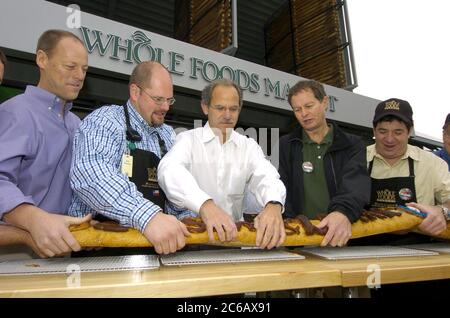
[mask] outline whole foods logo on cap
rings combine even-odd
[[[390,101],[385,103],[385,108],[383,109],[388,110],[400,110],[400,104],[396,101]]]

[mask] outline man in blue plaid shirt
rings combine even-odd
[[[157,182],[156,171],[159,161],[173,144],[175,137],[174,129],[164,123],[165,115],[174,102],[172,81],[169,72],[158,62],[143,62],[136,66],[131,75],[129,83],[129,99],[125,105],[114,105],[104,106],[88,115],[82,122],[74,138],[74,149],[70,177],[74,194],[68,215],[80,216],[92,213],[94,217],[99,214],[110,219],[117,220],[122,225],[140,230],[153,245],[157,253],[162,254],[173,253],[185,246],[185,238],[189,233],[184,224],[177,219],[189,214],[189,211],[178,210],[165,200],[165,196]],[[167,214],[163,213],[164,207]]]

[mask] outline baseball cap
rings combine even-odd
[[[373,120],[373,124],[377,123],[381,119],[386,116],[391,115],[397,117],[403,121],[413,125],[413,113],[412,109],[410,105],[407,101],[395,98],[390,98],[390,99],[383,101],[378,104],[376,108],[375,113]]]

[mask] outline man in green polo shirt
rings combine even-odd
[[[329,200],[329,196],[323,163],[323,159],[333,140],[333,126],[328,126],[328,132],[323,139],[323,140],[318,143],[311,139],[304,129],[302,133],[303,149],[303,163],[310,163],[313,168],[313,171],[304,173],[304,197],[308,199],[304,201],[303,214],[311,218],[316,217],[318,213],[327,211]]]
[[[279,172],[287,190],[287,194],[284,217],[292,218],[302,213],[311,219],[317,217],[320,213],[327,216],[319,223],[318,228],[329,228],[321,245],[342,246],[346,244],[351,235],[351,223],[358,220],[363,209],[370,199],[370,179],[366,169],[365,148],[360,138],[343,132],[336,124],[326,122],[326,110],[328,106],[328,97],[325,92],[323,85],[315,81],[300,81],[290,89],[288,100],[300,125],[291,133],[280,138],[280,163]]]

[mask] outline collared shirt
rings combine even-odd
[[[94,216],[98,212],[112,219],[118,220],[121,224],[138,229],[143,232],[146,226],[153,216],[163,208],[144,198],[135,185],[121,171],[122,157],[127,152],[126,127],[123,106],[113,105],[102,107],[88,115],[82,122],[74,140],[74,152],[70,178],[71,184],[74,191],[74,196],[68,213],[73,216],[82,216],[92,212]],[[155,153],[158,157],[162,155],[156,134],[160,135],[169,150],[173,143],[176,136],[173,128],[165,124],[157,127],[149,125],[128,101],[127,103],[130,117],[130,124],[142,137],[142,141],[134,143],[137,148]],[[186,212],[173,209],[167,203],[166,212],[177,215]]]
[[[80,122],[79,118],[69,111],[73,103],[65,103],[64,116],[61,115],[64,104],[56,95],[37,87],[27,86],[25,92],[4,102],[0,107],[0,218],[7,212],[24,203],[32,204],[50,213],[66,214],[71,198],[72,193],[69,182],[69,174],[72,151],[72,142],[75,131]]]
[[[302,131],[303,147],[302,153],[303,157],[303,161],[302,166],[306,162],[311,164],[312,171],[308,172],[303,169],[304,189],[304,211],[301,213],[311,218],[315,218],[319,213],[327,214],[330,198],[325,174],[324,159],[326,153],[333,141],[333,126],[330,125],[327,133],[321,142],[317,143],[312,140],[304,130]]]
[[[447,163],[449,171],[450,171],[450,155],[446,150],[445,148],[444,148],[440,150],[433,153],[442,159]]]
[[[375,145],[367,146],[367,162],[374,161],[371,177],[379,179],[409,176],[408,157],[411,157],[414,161],[415,184],[416,190],[416,195],[418,203],[433,205],[443,203],[450,199],[450,173],[446,164],[443,160],[429,152],[412,145],[408,145],[405,153],[400,160],[391,166],[375,149]]]
[[[242,220],[242,206],[246,184],[248,189],[255,197],[260,206],[264,206],[270,201],[278,201],[284,205],[286,190],[275,167],[266,159],[260,146],[252,139],[233,131],[227,141],[223,145],[207,123],[204,127],[194,129],[179,134],[173,147],[161,161],[158,168],[158,181],[168,197],[175,205],[186,208],[198,213],[202,204],[210,198],[217,205],[232,216],[235,221]]]

